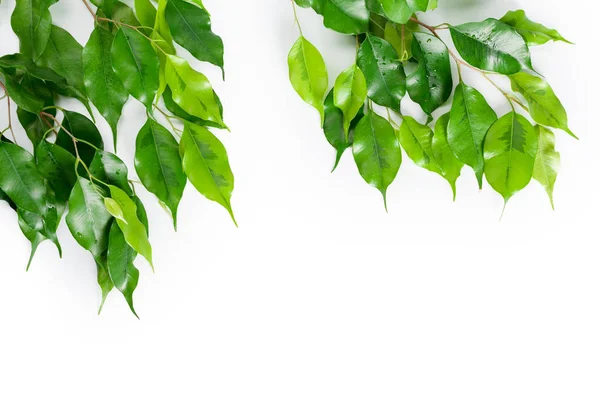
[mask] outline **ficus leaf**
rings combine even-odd
[[[160,62],[157,54],[149,40],[136,30],[123,26],[119,30],[116,34],[113,41],[111,51],[111,59],[114,71],[130,94],[137,99],[151,111],[153,102],[159,87],[159,72]]]
[[[139,277],[139,270],[132,264],[138,254],[128,243],[123,232],[119,226],[118,221],[113,221],[109,235],[109,240],[107,258],[107,268],[110,279],[115,287],[123,294],[133,314],[139,318],[135,310],[133,300],[133,294],[138,285]]]
[[[360,174],[366,182],[380,191],[384,199],[384,204],[387,210],[387,190],[389,186],[395,179],[399,170],[402,160],[402,156],[399,143],[392,126],[388,121],[374,113],[373,111],[369,111],[361,120],[356,127],[354,135],[353,152],[354,158]]]
[[[319,51],[308,40],[301,36],[292,47],[288,56],[289,78],[292,85],[300,97],[306,102],[318,110],[323,121],[324,116],[323,101],[328,89],[328,75],[325,63]]]
[[[347,138],[348,136],[351,121],[355,118],[358,113],[364,106],[365,101],[367,97],[367,85],[365,77],[363,73],[357,65],[353,65],[341,73],[336,80],[334,87],[334,103],[342,112],[344,116],[344,131]]]
[[[128,169],[125,163],[116,155],[106,151],[98,150],[89,166],[89,170],[96,179],[105,183],[116,186],[127,193],[130,197],[134,194],[129,184],[128,177]]]
[[[448,128],[450,120],[450,113],[446,113],[440,117],[436,123],[431,146],[434,160],[439,167],[442,175],[449,183],[453,192],[453,198],[456,199],[456,182],[461,173],[464,163],[457,158],[450,147],[448,139]]]
[[[500,21],[513,27],[525,40],[528,46],[542,45],[550,41],[562,41],[571,44],[573,44],[564,38],[557,30],[548,28],[543,25],[533,21],[528,18],[524,10],[518,10],[514,11],[509,11]]]
[[[527,186],[531,180],[538,147],[538,135],[535,129],[525,117],[515,112],[511,112],[502,117],[491,126],[486,136],[484,145],[485,173],[487,180],[496,192],[502,195],[506,203],[515,194]]]
[[[552,208],[554,209],[554,199],[553,192],[561,162],[560,155],[555,149],[555,138],[554,134],[551,130],[539,125],[538,124],[535,128],[538,134],[538,140],[539,146],[533,170],[533,178],[543,186],[549,197]]]
[[[322,3],[322,5],[314,7],[324,16],[324,25],[329,28],[341,33],[350,34],[357,34],[365,32],[368,28],[369,24],[369,12],[366,7],[364,0],[318,0],[313,3]]]
[[[50,5],[56,2],[56,0],[17,0],[11,19],[11,25],[20,42],[20,52],[36,61],[40,57],[46,47],[50,36],[52,19],[49,9]]]
[[[441,169],[434,156],[432,147],[433,131],[426,125],[421,124],[413,118],[408,116],[404,116],[403,120],[398,132],[399,142],[411,160],[421,167],[442,175]]]
[[[548,83],[542,78],[523,72],[510,77],[513,90],[523,95],[529,104],[529,112],[534,121],[543,125],[563,130],[577,139],[577,136],[569,129],[567,113],[562,104]]]
[[[483,151],[483,145],[484,139],[489,129],[497,119],[497,115],[487,102],[483,95],[475,89],[461,82],[456,88],[449,121],[448,130],[448,142],[453,152],[457,158],[474,169],[481,190],[483,183],[484,164]]]
[[[89,98],[109,124],[113,133],[113,139],[116,145],[117,129],[117,125],[120,118],[123,107],[129,97],[127,91],[115,73],[113,69],[111,50],[114,37],[112,33],[108,31],[99,25],[97,25],[91,35],[83,51],[84,81]]]
[[[148,119],[138,134],[136,142],[135,167],[140,180],[148,190],[157,196],[160,201],[167,205],[172,215],[175,229],[177,225],[177,209],[186,185],[187,179],[183,169],[178,144],[169,131],[152,119]]]
[[[230,166],[226,150],[220,141],[209,131],[205,128],[197,125],[186,123],[180,144],[180,151],[182,158],[183,170],[194,187],[205,197],[222,205],[229,213],[234,222],[237,226],[231,205],[231,197],[234,187],[234,178]]]
[[[75,145],[71,136],[72,135],[77,139],[84,141],[77,144],[79,154],[82,160],[86,164],[90,164],[96,154],[96,149],[88,144],[89,143],[100,149],[104,148],[102,136],[93,122],[83,115],[72,111],[63,111],[64,116],[61,125],[62,127],[59,132],[56,140],[56,144],[68,151],[74,156],[76,156]]]

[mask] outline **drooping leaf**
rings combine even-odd
[[[323,128],[325,136],[328,141],[336,150],[336,157],[333,170],[337,168],[342,156],[346,149],[352,146],[353,138],[353,131],[364,115],[362,107],[350,125],[350,133],[347,138],[344,128],[344,117],[342,111],[334,105],[334,94],[332,89],[326,98],[324,104],[324,119]]]
[[[485,137],[489,129],[497,119],[497,115],[487,102],[483,95],[475,89],[461,82],[456,88],[449,121],[448,130],[448,141],[451,149],[458,159],[474,169],[481,190],[483,183],[484,164],[483,151],[483,145]]]
[[[400,103],[406,92],[406,76],[398,55],[390,43],[383,39],[367,33],[358,53],[357,62],[366,79],[368,88],[368,97],[378,104],[392,109],[398,111],[400,110]]]
[[[450,30],[454,44],[462,57],[471,65],[482,70],[495,72],[506,75],[511,75],[519,72],[524,68],[533,70],[530,53],[525,41],[514,28],[495,19],[491,18],[482,22],[476,23],[469,23],[457,26],[451,26]]]
[[[324,117],[323,100],[328,89],[328,77],[326,65],[319,51],[308,40],[301,36],[292,47],[288,56],[289,78],[292,85],[300,97],[306,102],[318,110],[321,116],[322,121]]]
[[[84,78],[82,56],[83,48],[73,37],[70,33],[59,27],[52,25],[49,40],[45,50],[39,59],[37,64],[51,69],[61,76],[65,78],[68,84],[76,89],[82,94],[86,93],[84,82]]]
[[[176,56],[168,56],[166,68],[166,80],[171,90],[173,101],[185,111],[190,114],[205,120],[213,122],[225,128],[226,128],[221,116],[221,109],[217,100],[213,89],[206,76],[191,68],[188,62],[183,59]]]
[[[61,123],[63,128],[59,132],[56,140],[56,144],[68,151],[75,156],[77,155],[71,134],[78,139],[88,142],[100,149],[104,148],[102,136],[93,122],[83,115],[75,112],[64,110],[64,117]],[[94,148],[83,142],[78,142],[77,147],[81,158],[86,165],[89,165],[93,159],[96,152]],[[71,135],[66,132],[67,130]]]
[[[357,65],[353,65],[341,73],[336,80],[334,87],[334,103],[342,112],[344,116],[344,132],[348,138],[351,121],[355,118],[358,113],[364,106],[367,95],[367,85],[365,77],[363,73]]]
[[[545,26],[529,19],[524,10],[517,10],[515,11],[509,11],[500,21],[513,27],[525,40],[528,46],[542,45],[550,41],[562,41],[571,44],[573,44],[564,38],[557,30],[548,28]]]
[[[403,121],[399,129],[398,134],[399,142],[411,160],[421,167],[442,175],[441,169],[434,156],[432,146],[433,132],[429,126],[421,124],[413,118],[408,116],[404,116]]]
[[[180,144],[180,150],[183,168],[189,180],[198,191],[207,198],[220,204],[228,211],[231,217],[236,224],[231,204],[231,197],[234,187],[234,177],[229,162],[226,150],[220,141],[209,131],[205,128],[197,125],[186,123]]]
[[[139,271],[133,264],[137,254],[126,241],[124,234],[115,220],[110,230],[107,258],[107,267],[110,278],[114,285],[124,296],[133,314],[139,318],[135,310],[133,300],[133,294],[138,285],[139,277]]]
[[[55,194],[58,216],[62,215],[66,207],[72,190],[77,181],[75,170],[75,157],[66,150],[57,145],[43,141],[37,146],[35,154],[38,168],[41,173],[47,180]]]
[[[399,143],[393,128],[389,122],[372,111],[369,111],[358,124],[354,132],[353,155],[360,174],[366,182],[380,191],[383,196],[385,205],[387,210],[387,189],[397,176],[402,160],[402,156]]]
[[[20,52],[31,58],[36,61],[44,51],[49,39],[51,30],[52,18],[49,10],[49,6],[56,1],[40,0],[17,0],[11,19],[11,25],[20,42]]]
[[[181,157],[179,153],[179,145],[169,131],[152,119],[148,119],[138,134],[136,141],[135,165],[137,173],[143,185],[171,210],[175,227],[177,226],[177,209],[186,185],[187,179],[183,170]]]
[[[453,192],[453,198],[456,199],[456,182],[461,173],[464,163],[457,158],[451,149],[448,139],[448,129],[450,118],[450,113],[446,113],[439,118],[435,126],[432,142],[432,152],[435,162],[439,167],[443,176],[449,183]]]
[[[203,126],[209,127],[222,128],[222,126],[214,122],[205,120],[201,118],[191,115],[184,110],[178,105],[174,101],[172,97],[172,93],[170,88],[166,87],[163,94],[163,99],[166,107],[171,113],[180,118],[186,121]],[[213,94],[218,106],[221,119],[223,119],[223,108],[219,98],[217,94],[213,90]]]
[[[0,141],[0,188],[16,205],[21,210],[28,211],[39,215],[44,216],[48,210],[48,193],[45,180],[36,167],[34,159],[32,155],[24,149],[14,144]]]
[[[175,41],[190,52],[193,56],[199,60],[209,62],[221,68],[224,75],[223,64],[223,43],[221,38],[212,32],[211,27],[210,15],[204,9],[183,0],[169,0],[166,5],[165,14],[166,20],[170,28],[171,33]]]
[[[113,133],[113,139],[116,145],[117,129],[117,125],[121,115],[123,107],[129,97],[127,91],[113,70],[112,63],[111,49],[114,35],[99,25],[97,25],[90,37],[83,51],[84,81],[87,93],[92,102],[109,124]]]
[[[530,115],[538,123],[547,126],[563,130],[572,136],[578,138],[570,129],[568,125],[568,118],[566,110],[548,83],[542,78],[523,72],[510,77],[513,90],[522,94],[528,102]]]
[[[495,191],[502,195],[506,203],[515,194],[527,186],[531,180],[538,147],[538,136],[536,130],[526,118],[514,112],[512,112],[502,117],[492,125],[485,139],[484,147],[485,167],[485,174],[488,181]]]
[[[561,160],[560,155],[555,149],[555,137],[552,131],[537,124],[536,129],[538,136],[538,141],[539,145],[533,171],[533,178],[541,184],[545,189],[549,197],[553,210],[554,208],[554,200],[553,196],[554,188],[556,182]]]
[[[116,155],[106,151],[98,150],[88,168],[94,177],[108,184],[116,186],[127,193],[130,196],[134,196],[128,180],[128,169],[125,163]]]
[[[108,234],[112,218],[104,205],[104,198],[106,194],[102,187],[93,183],[87,179],[80,177],[73,189],[69,201],[69,210],[66,219],[67,225],[71,233],[75,239],[84,249],[89,250],[96,259],[100,258],[107,248],[108,244]]]
[[[407,78],[407,89],[412,100],[419,104],[425,113],[430,115],[438,108],[446,102],[452,93],[452,76],[448,49],[442,41],[432,35],[428,34],[415,32],[412,47],[413,56],[419,63],[418,68],[411,74]]]
[[[111,53],[111,58],[115,74],[119,77],[123,85],[132,96],[140,101],[150,111],[159,86],[159,72],[160,62],[157,54],[149,40],[136,30],[124,26],[119,29],[112,44]]]
[[[152,248],[148,239],[148,233],[145,226],[140,220],[137,213],[137,205],[126,192],[115,186],[110,185],[109,188],[111,197],[118,205],[122,213],[122,219],[116,218],[117,223],[124,236],[126,242],[130,246],[147,260],[153,268]],[[117,215],[112,216],[117,217]]]
[[[44,106],[43,101],[23,87],[14,76],[4,73],[6,90],[8,95],[12,101],[17,104],[17,106],[26,111],[33,114],[38,114],[43,110]],[[0,75],[3,71],[0,68]]]
[[[106,257],[103,257],[101,263],[96,259],[97,273],[97,281],[102,293],[101,302],[99,307],[98,314],[100,314],[107,298],[109,293],[111,292],[114,287],[114,285],[111,280],[108,271],[106,264]]]

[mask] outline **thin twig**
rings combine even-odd
[[[17,142],[15,134],[13,128],[12,124],[11,107],[11,103],[9,95],[5,85],[1,82],[0,83],[0,87],[4,90],[7,101],[8,107],[7,106],[8,120],[8,129],[10,130],[13,141],[16,145]]]

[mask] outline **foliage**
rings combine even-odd
[[[456,197],[456,181],[465,165],[474,170],[480,189],[484,175],[489,183],[507,202],[516,193],[526,187],[533,178],[542,184],[551,198],[561,157],[554,147],[554,134],[549,128],[560,129],[575,137],[568,124],[567,113],[550,86],[532,65],[530,47],[553,41],[569,42],[556,31],[530,20],[522,10],[508,12],[503,18],[454,26],[448,23],[431,26],[419,20],[416,14],[436,9],[438,0],[291,0],[301,36],[291,49],[288,59],[290,80],[300,97],[319,111],[325,136],[336,151],[335,168],[345,150],[351,148],[360,176],[382,193],[385,203],[387,189],[395,179],[402,163],[402,147],[408,157],[419,166],[440,175],[449,182]],[[325,27],[357,38],[356,62],[339,75],[330,90],[327,68],[320,52],[303,36],[296,12],[296,5],[312,9],[322,16]],[[500,118],[478,90],[468,85],[463,78],[466,68],[478,72],[503,94],[512,111]],[[401,104],[407,94],[423,111],[427,119],[425,124],[402,113]],[[493,78],[501,75],[511,83],[512,91],[504,90]],[[452,50],[439,34],[444,30],[448,30],[458,55]],[[450,102],[450,112],[441,115],[441,107]],[[452,64],[456,64],[458,83],[453,76]],[[518,113],[517,108],[524,110],[530,118]]]
[[[70,33],[52,23],[51,6],[59,0],[17,0],[10,23],[20,42],[20,53],[0,57],[0,85],[8,102],[9,126],[0,133],[0,200],[5,200],[16,212],[21,230],[32,246],[28,268],[39,244],[48,239],[61,249],[56,233],[60,220],[64,215],[71,234],[82,247],[90,252],[96,264],[103,302],[114,287],[122,293],[134,314],[133,296],[140,275],[133,263],[139,253],[153,266],[147,213],[135,190],[135,184],[143,185],[171,215],[176,228],[178,207],[188,179],[201,194],[225,207],[232,218],[231,198],[234,182],[225,147],[208,128],[226,129],[221,103],[206,76],[192,68],[187,61],[177,55],[175,43],[185,48],[197,59],[223,68],[223,42],[211,29],[210,15],[200,0],[135,0],[135,10],[116,0],[91,0],[96,9],[85,0],[80,3],[82,13],[91,12],[94,29],[85,45],[79,44]],[[115,148],[119,132],[118,125],[124,105],[132,96],[146,108],[147,119],[136,138],[135,167],[140,182],[129,179],[127,166],[115,153],[106,150],[104,141],[96,125],[91,105],[95,107],[111,127]],[[16,104],[18,118],[33,146],[33,154],[17,144],[10,115],[11,101]],[[57,104],[61,97],[76,98],[87,108],[89,116],[61,108]],[[162,126],[158,119],[168,122],[168,127]],[[168,111],[161,109],[162,99]]]

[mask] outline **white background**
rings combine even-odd
[[[578,143],[559,131],[557,144],[564,163],[556,188],[556,211],[552,212],[544,190],[535,182],[511,201],[501,223],[502,199],[487,186],[480,193],[473,174],[465,168],[455,204],[445,181],[405,160],[396,182],[389,190],[389,214],[385,213],[379,192],[363,183],[348,152],[336,173],[330,174],[334,153],[321,134],[317,112],[301,101],[288,83],[286,57],[298,35],[289,0],[204,0],[213,17],[214,30],[223,37],[226,47],[226,82],[220,82],[218,69],[205,64],[193,64],[209,75],[222,98],[231,133],[218,133],[227,146],[236,178],[233,205],[241,228],[236,229],[223,208],[206,200],[188,186],[180,210],[179,232],[173,233],[170,220],[152,196],[141,190],[151,217],[151,237],[155,252],[156,274],[140,259],[141,280],[135,298],[141,321],[131,315],[120,293],[112,293],[101,316],[95,315],[100,297],[92,258],[77,246],[64,225],[59,232],[65,254],[61,261],[51,243],[43,243],[29,273],[24,272],[29,248],[18,227],[14,212],[0,204],[0,399],[193,399],[330,400],[334,399],[589,400],[600,398],[600,299],[598,153],[597,15],[600,7],[592,0],[440,0],[441,9],[423,19],[430,23],[478,21],[490,16],[500,17],[509,9],[526,8],[531,17],[557,29],[578,45],[552,44],[533,50],[535,68],[547,77],[570,113],[572,129],[582,138]],[[323,28],[320,16],[303,9],[298,13],[306,36],[321,50],[330,68],[330,82],[354,60],[353,41]],[[69,30],[84,45],[92,29],[92,20],[79,0],[63,0],[51,8],[55,23]],[[135,135],[144,122],[142,106],[130,99],[120,126],[120,156],[132,167]],[[0,3],[0,55],[18,51],[18,44],[8,24],[15,0]],[[467,81],[481,89],[500,113],[507,111],[503,100],[486,82],[469,73]],[[4,101],[0,106],[0,125],[7,125]],[[109,138],[109,128],[98,114],[101,131]],[[407,102],[405,110],[417,110]]]

